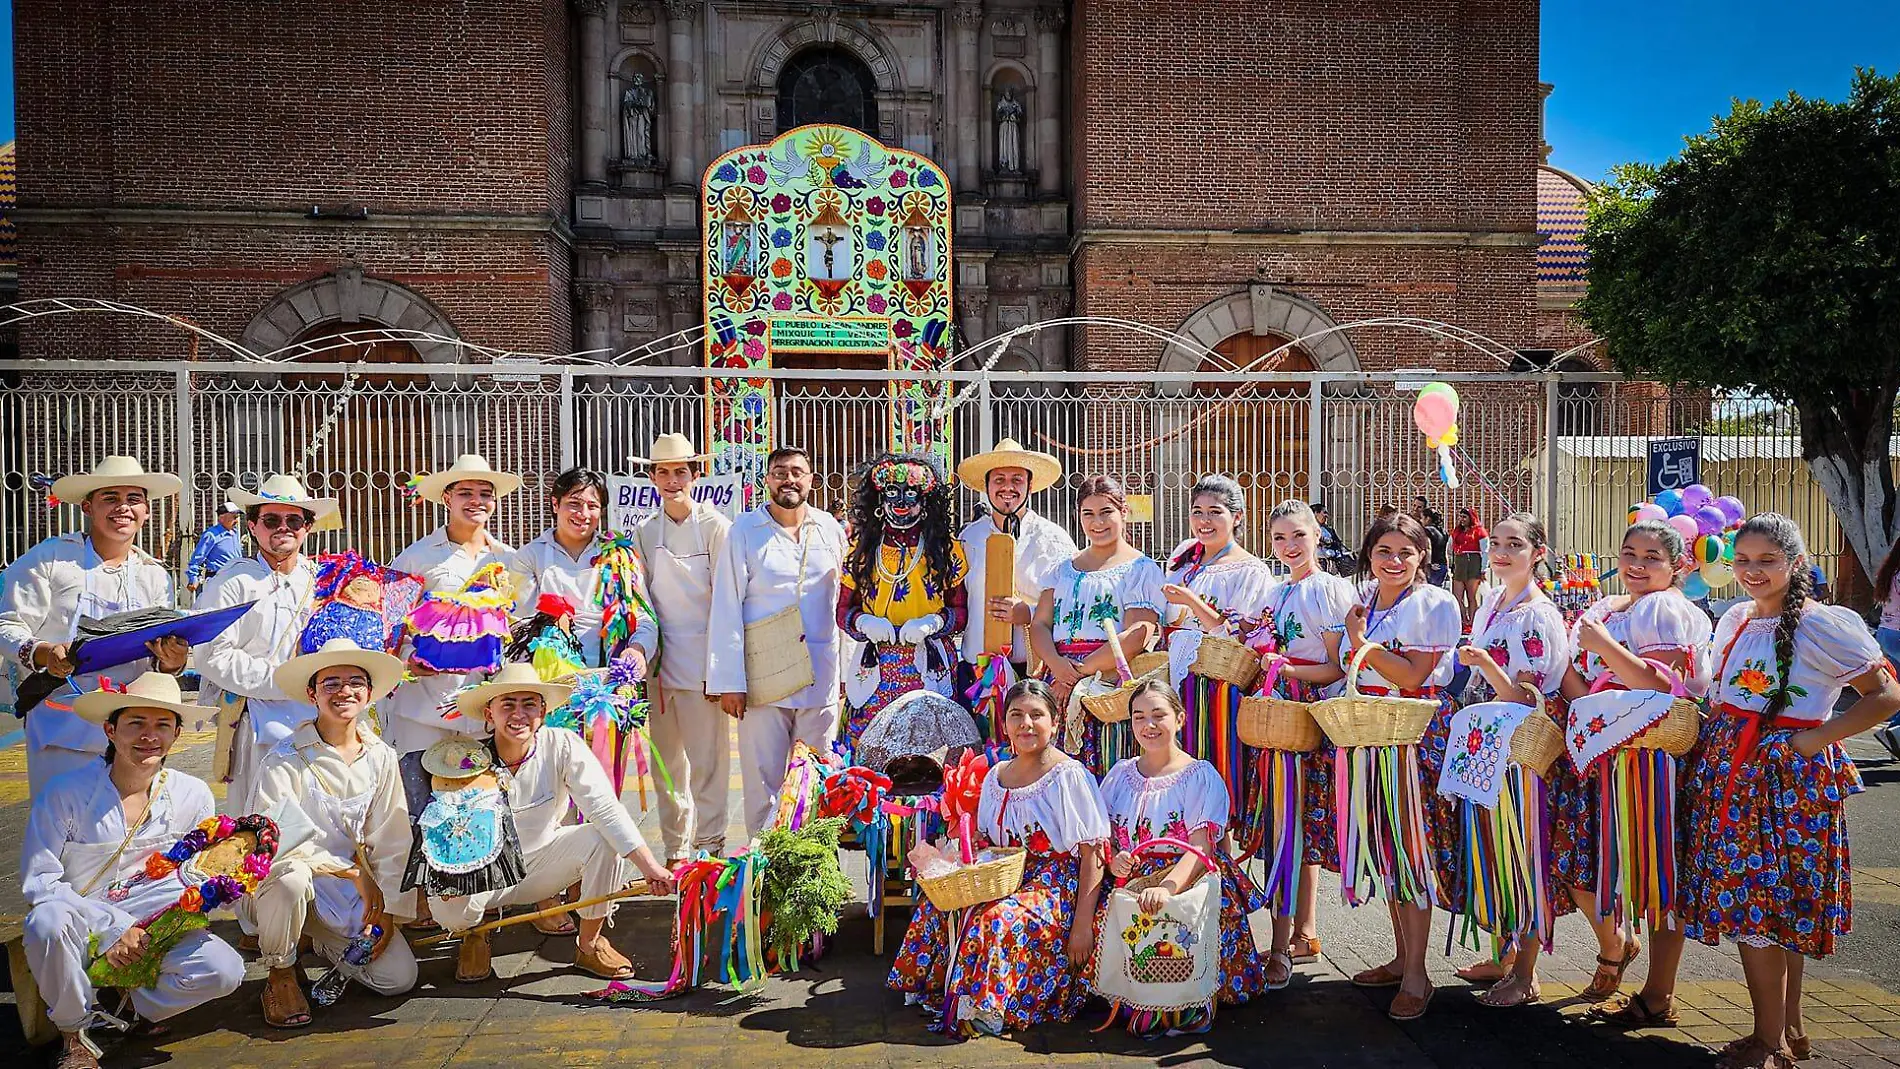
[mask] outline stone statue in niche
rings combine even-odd
[[[1021,122],[1024,114],[1024,106],[1017,96],[1015,87],[1006,87],[996,105],[995,112],[997,136],[997,171],[1001,174],[1018,174],[1022,172]]]
[[[636,73],[631,78],[621,97],[621,121],[623,140],[623,159],[639,161],[648,161],[654,158],[654,122],[656,111],[656,96],[652,80],[646,73]]]

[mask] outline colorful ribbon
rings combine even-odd
[[[1673,917],[1678,886],[1676,868],[1676,810],[1677,760],[1664,750],[1623,747],[1597,766],[1600,815],[1597,895],[1599,915],[1639,927],[1646,921],[1653,930],[1664,926]]]
[[[1382,893],[1389,901],[1429,906],[1438,903],[1439,897],[1420,787],[1416,746],[1339,747],[1335,755],[1336,825],[1340,853],[1342,894],[1348,906],[1360,906]]]
[[[1502,940],[1522,934],[1551,949],[1556,915],[1548,877],[1551,852],[1544,782],[1538,776],[1514,764],[1506,770],[1496,806],[1488,808],[1461,798],[1459,808],[1463,842],[1459,855],[1462,879],[1467,889],[1463,933],[1472,942],[1480,929]]]

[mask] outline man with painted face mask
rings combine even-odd
[[[951,490],[934,461],[922,454],[886,454],[872,461],[860,474],[851,494],[852,543],[845,564],[837,610],[837,624],[848,635],[865,644],[861,657],[844,669],[848,714],[843,735],[852,748],[877,713],[905,694],[925,688],[948,697],[954,695],[955,638],[967,622],[965,579],[969,569],[963,546],[954,538]]]
[[[994,449],[965,458],[957,467],[958,479],[968,488],[984,495],[988,512],[962,528],[958,541],[970,565],[964,585],[967,604],[975,608],[962,635],[957,689],[960,696],[969,694],[982,674],[979,667],[986,653],[1005,652],[1011,667],[1010,678],[1024,678],[1029,654],[1026,632],[1037,601],[1051,574],[1080,550],[1065,528],[1030,509],[1029,496],[1048,488],[1063,478],[1060,462],[1051,454],[1028,450],[1013,438],[1004,438]],[[1008,596],[989,596],[988,543],[997,534],[1013,536],[1013,575]],[[1009,624],[1011,638],[1007,651],[987,651],[985,641],[986,622],[991,619]],[[979,725],[995,740],[1000,739],[1000,705],[991,718],[978,717]]]

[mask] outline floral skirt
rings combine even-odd
[[[1021,888],[1011,896],[957,913],[958,937],[952,947],[949,916],[921,898],[886,983],[890,988],[912,995],[940,1016],[932,1030],[959,1031],[966,1021],[983,1021],[1011,1032],[1047,1022],[1073,1020],[1088,997],[1082,974],[1068,963],[1067,946],[1078,886],[1079,862],[1073,855],[1029,855]]]
[[[1266,960],[1255,941],[1248,920],[1248,914],[1267,907],[1266,894],[1223,852],[1216,857],[1221,879],[1220,927],[1221,935],[1218,999],[1221,1004],[1238,1005],[1267,990]],[[1165,872],[1179,860],[1179,854],[1143,854],[1137,858],[1134,879]],[[1101,925],[1105,916],[1109,889],[1105,887],[1095,921],[1095,935],[1098,945],[1104,937]]]
[[[861,735],[878,713],[904,695],[923,688],[923,678],[916,665],[916,650],[914,646],[899,643],[879,645],[878,650],[879,686],[862,708],[848,706],[843,733],[854,753]]]
[[[1546,782],[1547,818],[1551,844],[1550,875],[1554,912],[1558,917],[1577,911],[1570,892],[1574,890],[1593,895],[1597,891],[1599,820],[1599,788],[1595,778],[1582,778],[1566,753],[1553,764]],[[1567,731],[1568,704],[1560,695],[1546,698],[1546,710],[1560,729]]]
[[[1681,872],[1685,935],[1715,946],[1723,937],[1752,946],[1773,945],[1819,958],[1833,952],[1836,937],[1852,929],[1851,870],[1844,799],[1863,789],[1857,768],[1837,744],[1808,759],[1791,747],[1792,729],[1763,730],[1755,750],[1732,778],[1737,740],[1749,718],[1723,712],[1707,724],[1686,788],[1688,809],[1686,857]]]

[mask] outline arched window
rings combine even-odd
[[[853,127],[875,138],[878,124],[875,82],[867,65],[846,49],[826,45],[801,52],[786,62],[779,77],[777,91],[777,126],[780,133],[802,125],[822,123]]]

